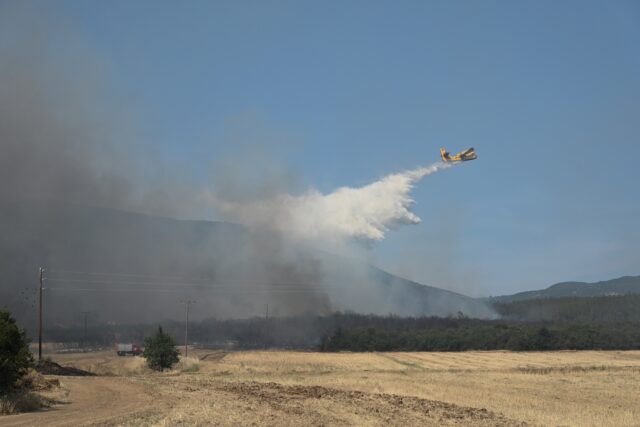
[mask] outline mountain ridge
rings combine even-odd
[[[552,285],[544,289],[520,292],[518,293],[487,298],[487,300],[499,302],[505,302],[545,298],[580,297],[611,296],[615,295],[640,294],[640,276],[622,276],[618,278],[595,282],[582,282],[574,281],[560,282]]]

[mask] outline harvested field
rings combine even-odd
[[[516,353],[506,352],[423,353],[327,353],[272,351],[223,352],[193,351],[191,358],[181,363],[175,370],[161,374],[148,372],[140,358],[118,357],[110,353],[67,354],[53,357],[58,363],[102,374],[125,378],[65,378],[60,381],[83,381],[83,387],[90,387],[93,380],[103,394],[109,393],[99,381],[115,380],[120,387],[134,387],[136,391],[136,408],[126,416],[116,410],[109,419],[100,419],[100,425],[301,425],[522,425],[631,426],[640,424],[640,408],[637,404],[638,386],[640,382],[640,351],[610,352],[601,351]],[[72,386],[68,398],[70,404],[59,406],[58,413],[82,414],[83,410],[72,411],[76,402]],[[91,406],[84,396],[77,398],[86,409]]]

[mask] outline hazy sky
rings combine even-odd
[[[360,186],[389,173],[437,162],[440,145],[453,151],[474,146],[480,159],[426,178],[414,192],[415,211],[424,221],[419,225],[402,228],[372,248],[371,262],[419,282],[476,295],[493,295],[546,286],[562,280],[601,280],[640,272],[640,3],[620,1],[435,1],[233,1],[48,1],[49,8],[98,59],[103,76],[135,112],[142,133],[174,167],[186,170],[195,186],[215,186],[215,167],[246,149],[252,153],[246,163],[263,162],[257,172],[286,173],[295,189],[314,187],[326,193],[339,186]]]

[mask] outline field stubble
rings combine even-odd
[[[124,376],[153,393],[155,406],[135,421],[135,425],[362,425],[531,425],[622,426],[640,425],[640,407],[637,403],[640,380],[640,351],[617,352],[581,351],[520,353],[502,352],[426,353],[324,353],[277,351],[216,352],[194,351],[194,357],[182,362],[175,370],[162,374],[150,373],[139,358],[119,358],[109,353],[67,355],[56,357],[56,361],[102,374]],[[126,418],[117,422],[127,424]]]

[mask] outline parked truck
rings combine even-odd
[[[118,343],[116,345],[116,349],[118,356],[125,356],[129,355],[136,356],[142,354],[142,349],[139,345],[135,344]]]

